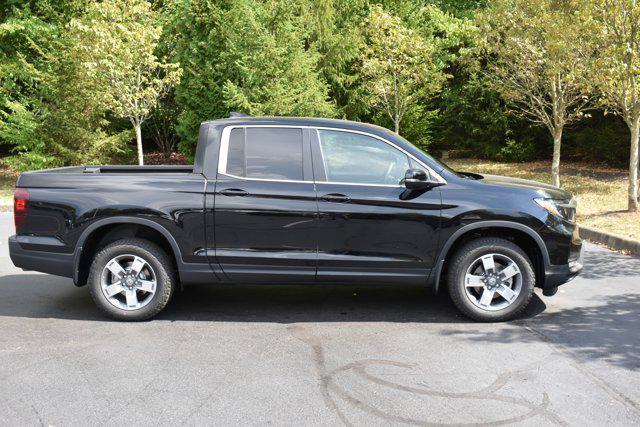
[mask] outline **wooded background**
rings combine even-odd
[[[391,0],[372,2],[364,0],[107,0],[100,2],[81,0],[4,0],[0,9],[0,150],[6,154],[3,161],[18,170],[75,164],[134,162],[136,130],[145,149],[193,155],[199,122],[227,116],[232,110],[254,115],[321,116],[371,122],[390,128],[427,151],[453,150],[460,155],[507,161],[551,159],[559,122],[563,159],[576,159],[628,168],[630,159],[630,124],[607,91],[622,79],[621,75],[604,72],[629,63],[635,85],[639,34],[617,34],[616,29],[639,26],[640,9],[635,0],[567,1],[553,0]],[[547,108],[545,119],[535,110]],[[565,116],[553,116],[564,107]]]

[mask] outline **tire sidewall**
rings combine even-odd
[[[464,247],[459,253],[460,258],[455,261],[454,267],[449,273],[449,290],[454,301],[462,312],[473,319],[481,321],[500,321],[509,320],[518,315],[528,304],[532,296],[535,283],[535,274],[528,257],[518,246],[506,240],[502,241],[495,239],[488,245],[481,239]],[[510,305],[502,310],[494,311],[484,310],[474,305],[467,295],[465,287],[465,276],[470,265],[480,257],[490,253],[502,254],[510,258],[517,264],[522,276],[522,288],[516,300]]]
[[[118,320],[139,321],[151,318],[164,308],[173,292],[173,276],[166,266],[171,266],[170,261],[161,249],[147,241],[132,241],[115,242],[102,249],[94,258],[90,269],[88,282],[91,295],[98,307],[111,317]],[[140,309],[134,310],[124,310],[112,305],[102,291],[101,282],[102,271],[108,262],[115,257],[124,254],[137,255],[150,264],[156,276],[156,290],[150,302]]]

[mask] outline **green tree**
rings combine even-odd
[[[255,115],[307,115],[332,117],[336,115],[335,103],[329,98],[329,87],[319,68],[320,55],[314,43],[309,42],[315,26],[309,25],[308,12],[299,2],[266,2],[255,0],[234,0],[216,3],[204,0],[193,0],[189,2],[175,2],[168,4],[165,10],[167,21],[166,38],[174,47],[174,58],[184,66],[184,79],[176,88],[176,101],[180,110],[178,132],[181,138],[180,149],[187,154],[193,154],[199,124],[202,120],[223,117],[235,110]]]
[[[175,100],[175,94],[172,92],[158,101],[158,105],[153,110],[147,122],[146,127],[155,142],[157,147],[163,154],[167,160],[175,150],[178,140],[178,136],[176,130],[176,125],[178,114],[178,109]]]
[[[49,92],[53,69],[49,60],[56,47],[56,40],[60,33],[60,26],[35,13],[27,6],[2,9],[3,20],[0,24],[0,143],[9,145],[14,155],[5,160],[19,169],[34,168],[41,168],[53,163],[54,159],[47,152],[39,131],[46,119],[48,110],[45,100]]]
[[[91,5],[83,18],[72,22],[77,47],[85,55],[83,64],[88,74],[102,83],[109,93],[108,105],[115,114],[130,121],[135,131],[139,164],[143,165],[143,154],[141,126],[161,98],[174,86],[179,82],[181,71],[179,64],[164,61],[155,54],[162,29],[158,24],[157,14],[151,9],[150,3],[144,0],[107,0]]]
[[[328,88],[326,83],[317,71],[319,56],[315,49],[305,49],[301,41],[308,37],[308,31],[299,9],[287,2],[261,3],[250,0],[239,0],[225,15],[225,26],[222,31],[224,49],[220,59],[226,66],[226,79],[223,85],[224,103],[232,110],[240,110],[253,115],[291,115],[304,116],[311,115],[331,117],[335,115],[334,107],[328,98]]]
[[[604,104],[621,116],[629,129],[630,137],[628,204],[628,211],[638,211],[638,166],[640,125],[640,4],[637,0],[595,0],[591,6],[600,25],[597,35],[600,42],[599,49],[598,67],[599,71],[595,78],[603,97]]]
[[[581,118],[590,104],[589,76],[593,73],[594,49],[585,28],[585,21],[580,13],[579,4],[569,0],[560,2],[552,0],[496,0],[480,18],[479,31],[479,46],[487,51],[484,57],[488,58],[487,75],[489,84],[522,116],[532,122],[546,127],[553,138],[553,156],[551,169],[553,185],[560,186],[560,156],[563,131],[566,125]]]
[[[367,118],[360,115],[366,114],[366,108],[363,108],[357,93],[360,66],[362,39],[361,25],[367,15],[368,0],[308,0],[301,3],[305,6],[307,25],[309,29],[305,44],[306,50],[315,49],[319,55],[317,67],[321,75],[326,81],[329,87],[329,96],[335,103],[341,115],[352,119]]]
[[[474,25],[472,19],[459,17],[444,11],[454,9],[461,13],[463,9],[457,8],[462,2],[443,2],[443,9],[432,4],[394,0],[387,0],[383,2],[385,9],[402,19],[403,24],[410,28],[434,46],[433,59],[439,68],[445,71],[449,76],[441,92],[436,96],[419,97],[416,101],[416,106],[404,117],[403,136],[422,147],[435,145],[460,148],[466,145],[482,148],[482,141],[478,141],[479,133],[491,134],[491,139],[496,137],[489,129],[485,120],[480,124],[472,121],[485,116],[501,123],[505,115],[500,111],[486,111],[486,104],[479,108],[477,101],[477,86],[468,85],[470,78],[462,60],[465,52],[473,44]],[[467,98],[474,100],[467,104]],[[449,5],[444,9],[444,3]]]
[[[434,44],[430,43],[414,31],[404,26],[400,19],[384,11],[381,6],[375,5],[363,25],[364,43],[361,74],[364,80],[365,98],[373,107],[385,111],[393,123],[395,132],[399,133],[401,123],[405,115],[411,108],[416,106],[418,99],[437,93],[448,76],[441,69],[434,56],[436,50]]]

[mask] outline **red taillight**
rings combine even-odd
[[[21,188],[16,188],[14,192],[14,221],[17,233],[22,226],[23,226],[26,220],[30,194],[29,194],[28,190]]]

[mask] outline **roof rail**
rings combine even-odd
[[[231,118],[241,118],[252,117],[249,115],[244,113],[236,112],[231,112],[229,116]]]

